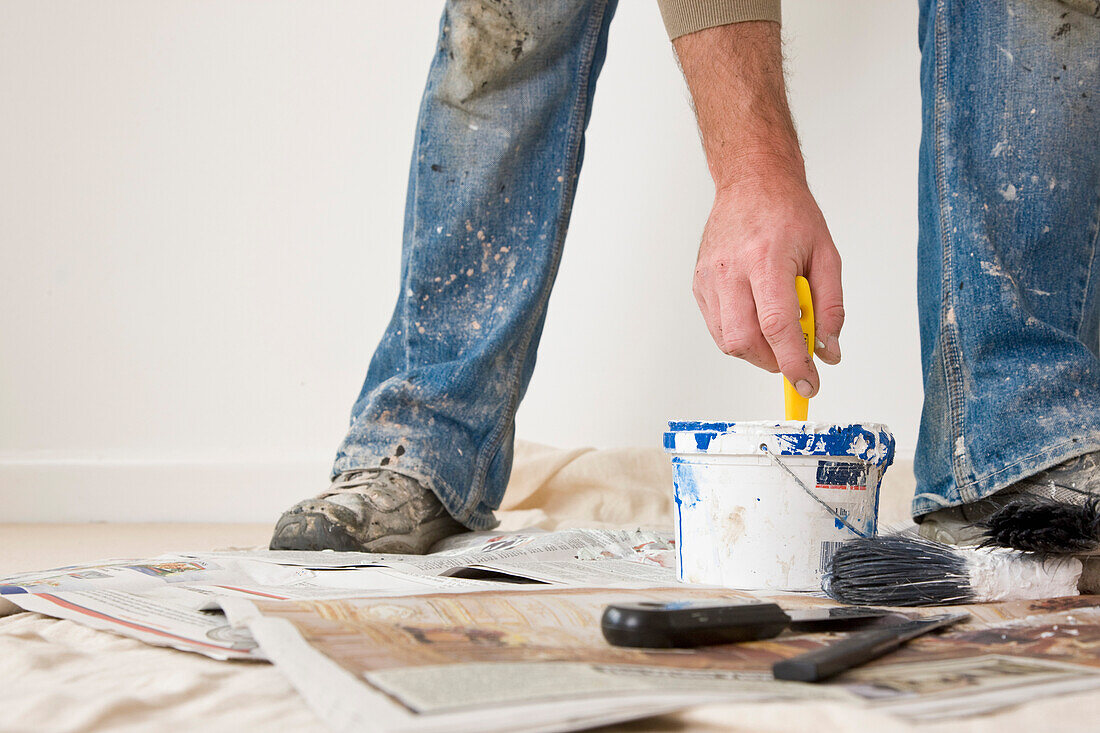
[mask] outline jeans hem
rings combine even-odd
[[[1100,433],[1087,439],[1076,438],[1061,442],[1025,457],[996,471],[987,474],[966,485],[957,487],[957,494],[970,495],[976,498],[949,500],[938,494],[923,493],[915,495],[911,507],[911,514],[915,520],[924,515],[937,510],[971,503],[988,497],[1022,480],[1065,461],[1088,453],[1100,451]]]

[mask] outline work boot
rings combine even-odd
[[[1090,495],[1100,494],[1100,451],[1069,459],[976,502],[938,510],[925,515],[919,526],[919,534],[926,539],[953,545],[978,545],[985,539],[984,530],[976,525],[1013,500],[1023,495],[1037,496],[1067,503],[1081,503]]]
[[[434,493],[413,479],[386,469],[369,469],[344,472],[333,481],[330,487],[315,498],[302,501],[284,513],[276,525],[270,545],[271,550],[325,550],[412,554],[423,554],[436,542],[448,536],[465,531],[464,527],[450,516]]]

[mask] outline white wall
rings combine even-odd
[[[139,0],[0,0],[0,521],[79,519],[269,520],[288,504],[321,488],[369,358],[395,299],[405,178],[418,102],[436,32],[439,2],[189,0],[180,4]],[[724,356],[712,345],[689,291],[694,254],[712,196],[685,91],[653,1],[622,0],[599,86],[573,222],[532,385],[518,419],[519,437],[563,446],[656,444],[668,418],[759,419],[782,415],[779,379]],[[785,10],[791,93],[812,183],[844,258],[847,312],[843,365],[823,368],[824,391],[811,405],[812,417],[830,421],[877,420],[894,427],[902,454],[914,449],[920,402],[915,296],[917,91],[916,10],[912,3],[787,1]]]

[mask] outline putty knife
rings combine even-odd
[[[929,632],[970,618],[968,613],[960,612],[921,618],[895,625],[886,626],[857,633],[831,645],[778,662],[773,665],[773,677],[778,680],[809,682],[819,682],[884,655],[896,649],[912,639]]]
[[[811,360],[813,359],[815,339],[815,327],[813,307],[809,283],[805,277],[799,275],[794,282],[799,306],[801,310],[799,322]],[[785,406],[785,421],[806,421],[808,414],[808,399],[801,396],[790,382],[784,376]]]

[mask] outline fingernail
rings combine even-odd
[[[811,397],[813,390],[813,386],[805,379],[799,381],[794,385],[796,390],[802,397],[807,398]]]
[[[819,339],[815,339],[815,350],[818,349],[825,349],[825,343],[823,342]]]

